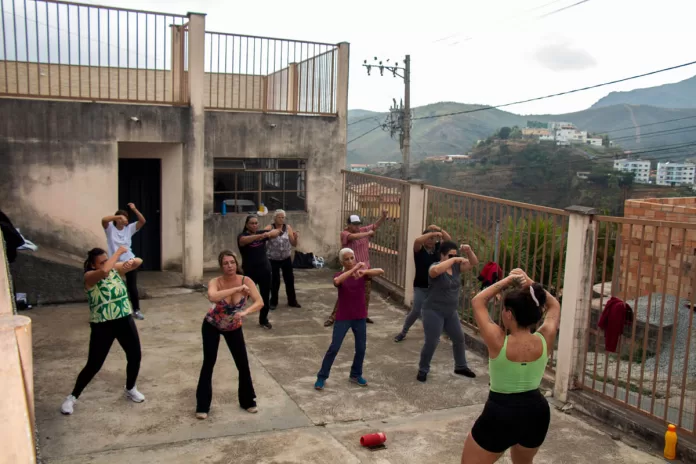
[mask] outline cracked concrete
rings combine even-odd
[[[454,375],[450,343],[443,341],[436,353],[427,384],[415,381],[423,333],[419,321],[400,345],[391,340],[403,322],[404,312],[388,304],[374,292],[369,313],[376,323],[368,326],[368,344],[364,375],[371,384],[365,389],[347,382],[354,342],[349,334],[337,358],[324,391],[316,392],[312,386],[332,332],[322,324],[336,301],[329,270],[295,270],[299,297],[303,309],[287,308],[281,287],[281,305],[270,315],[275,328],[269,332],[258,327],[256,316],[247,317],[244,327],[259,410],[255,416],[239,409],[236,396],[236,369],[225,344],[221,343],[213,384],[213,403],[208,421],[197,421],[194,416],[196,383],[202,360],[200,328],[208,303],[199,292],[142,301],[145,321],[137,321],[144,356],[137,387],[148,397],[141,405],[124,400],[125,356],[116,343],[102,369],[82,395],[72,416],[62,416],[58,410],[86,360],[89,331],[86,303],[44,307],[24,313],[33,319],[37,424],[42,458],[47,463],[247,463],[459,463],[463,441],[487,398],[488,379],[485,359],[468,352],[471,367],[480,375],[473,380]],[[664,459],[611,438],[609,434],[573,416],[553,411],[550,433],[535,463],[664,463]],[[378,430],[387,433],[387,449],[373,452],[359,446],[359,436]],[[499,462],[510,463],[506,456]]]

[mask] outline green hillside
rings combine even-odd
[[[557,115],[534,115],[522,116],[496,109],[445,117],[413,121],[412,138],[412,163],[429,156],[444,154],[460,154],[468,152],[477,140],[486,138],[504,126],[525,126],[527,120],[546,121],[561,121],[574,123],[579,129],[597,133],[607,133],[617,145],[627,150],[641,150],[696,141],[696,108],[675,109],[641,105],[621,105],[593,108],[579,112]],[[398,139],[391,139],[387,132],[378,129],[348,144],[348,163],[374,163],[378,161],[401,161]],[[370,130],[385,120],[387,114],[358,110],[349,110],[348,140],[352,140]],[[448,102],[441,102],[413,109],[415,118],[432,115],[471,110],[482,106]],[[646,158],[678,161],[695,156],[693,147],[647,155]],[[667,123],[662,122],[675,119],[683,119]],[[369,119],[354,123],[365,118]]]
[[[696,108],[696,76],[679,82],[648,88],[638,89],[622,92],[612,92],[595,103],[592,108],[604,107],[619,104],[644,105],[657,106],[667,108]]]

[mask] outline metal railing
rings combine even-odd
[[[566,211],[430,186],[426,186],[425,226],[433,224],[441,227],[451,235],[453,241],[470,245],[480,261],[477,272],[463,274],[463,291],[461,313],[463,323],[476,331],[470,299],[483,288],[477,276],[487,263],[496,263],[502,270],[500,278],[504,277],[514,268],[523,268],[532,279],[543,284],[549,292],[560,297],[563,281],[564,263],[569,215]],[[501,321],[502,303],[500,299],[491,304],[489,311],[493,320]],[[549,369],[553,370],[555,365],[555,352],[550,352],[549,357]]]
[[[595,216],[592,288],[586,290],[592,293],[587,323],[588,328],[578,386],[665,423],[675,424],[683,432],[696,436],[696,355],[692,351],[696,345],[696,334],[693,327],[696,281],[696,224],[600,216]],[[618,340],[616,347],[597,324],[611,297],[620,299],[632,308],[632,317],[624,326],[619,319]]]
[[[356,214],[360,216],[365,226],[374,223],[381,217],[383,211],[387,211],[387,218],[370,240],[369,254],[371,267],[384,269],[385,273],[382,278],[401,289],[405,289],[405,267],[406,231],[408,220],[408,183],[404,181],[366,174],[343,171],[343,191],[342,216],[344,223],[351,214]]]
[[[97,6],[57,0],[0,0],[1,27],[0,96],[152,103],[182,103],[187,101],[185,89],[186,45],[185,16],[137,10]]]
[[[206,32],[205,43],[206,50],[205,63],[206,76],[204,101],[207,109],[212,109],[299,114],[332,115],[337,114],[336,99],[338,45],[214,32]]]

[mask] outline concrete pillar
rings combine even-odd
[[[336,90],[336,95],[337,113],[339,118],[347,119],[348,103],[349,71],[350,47],[349,43],[343,42],[338,45],[337,73]]]
[[[567,242],[561,311],[560,332],[556,355],[554,397],[563,402],[567,401],[567,394],[577,375],[582,382],[582,352],[584,345],[592,294],[592,270],[594,254],[594,228],[596,223],[592,223],[592,216],[598,213],[595,209],[578,206],[573,206],[566,209],[570,213]]]
[[[404,262],[405,268],[405,286],[404,305],[411,306],[413,300],[414,290],[413,283],[415,276],[415,265],[413,249],[413,244],[417,237],[421,236],[424,228],[425,210],[427,203],[425,184],[417,180],[413,180],[409,182],[408,191],[408,204],[405,246],[405,258]],[[402,218],[405,211],[402,208]]]
[[[182,101],[183,94],[187,93],[182,91],[184,69],[183,65],[184,61],[183,32],[183,26],[171,25],[171,46],[172,54],[171,58],[172,68],[172,79],[173,101],[178,103]]]
[[[183,219],[184,239],[183,274],[185,286],[192,286],[200,282],[203,274],[204,256],[204,178],[205,156],[204,141],[205,133],[204,89],[205,15],[197,13],[188,13],[188,91],[190,102],[191,129],[186,145],[184,156],[184,204]]]
[[[299,105],[299,78],[297,70],[297,63],[289,63],[287,70],[288,74],[287,79],[287,106],[286,110],[296,115]]]

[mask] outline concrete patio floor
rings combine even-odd
[[[403,321],[404,313],[374,292],[369,312],[376,324],[368,326],[368,347],[364,373],[370,384],[366,389],[347,382],[353,348],[352,335],[348,335],[323,392],[313,390],[315,376],[330,340],[331,329],[322,326],[336,299],[329,270],[295,271],[301,309],[287,308],[281,287],[281,306],[270,314],[274,327],[270,332],[259,328],[256,315],[246,319],[244,329],[259,410],[254,416],[238,408],[236,368],[225,344],[221,342],[213,383],[213,406],[206,422],[194,418],[196,384],[202,361],[200,326],[208,304],[200,292],[143,300],[142,307],[146,320],[137,322],[144,354],[137,388],[148,398],[142,405],[126,401],[122,392],[125,379],[125,356],[116,342],[102,370],[83,393],[72,416],[62,416],[58,410],[86,360],[89,334],[87,305],[79,304],[43,307],[22,313],[33,318],[36,412],[42,462],[51,463],[326,463],[459,463],[463,441],[487,398],[488,378],[485,360],[469,352],[470,365],[479,375],[474,381],[453,374],[451,345],[443,340],[435,356],[427,384],[415,381],[423,328],[418,321],[404,342],[397,344],[391,340]],[[550,433],[535,463],[659,463],[665,460],[618,439],[578,418],[553,410]],[[373,452],[359,446],[360,435],[378,431],[387,433],[387,449]],[[510,463],[508,456],[499,462]]]

